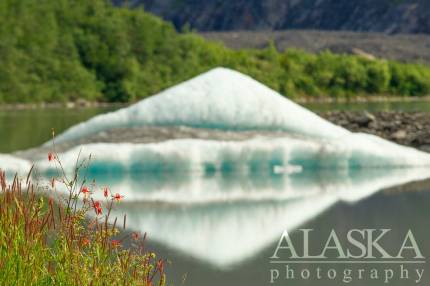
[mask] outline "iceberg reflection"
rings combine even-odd
[[[220,176],[210,177],[200,176],[153,178],[149,175],[138,178],[131,176],[109,181],[113,191],[120,190],[125,196],[125,201],[117,206],[114,214],[118,216],[127,213],[128,228],[149,233],[152,240],[159,242],[175,250],[220,268],[227,267],[240,263],[256,255],[277,240],[284,229],[293,230],[319,214],[338,202],[354,203],[367,197],[382,189],[429,177],[428,169],[406,169],[356,170],[352,172],[324,171],[313,171],[281,176],[266,175],[252,176]]]

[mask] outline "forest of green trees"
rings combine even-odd
[[[327,52],[315,55],[296,50],[277,51],[272,45],[262,50],[231,50],[218,43],[209,42],[192,33],[177,33],[172,25],[139,9],[116,8],[104,0],[1,0],[0,5],[0,102],[13,103],[20,102],[52,102],[73,101],[81,98],[91,101],[126,102],[138,100],[217,66],[229,67],[249,75],[289,97],[312,96],[350,97],[360,95],[387,94],[401,96],[420,96],[430,94],[430,67],[416,64],[406,64],[383,60],[372,60],[350,55],[337,55]]]

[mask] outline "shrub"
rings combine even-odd
[[[117,218],[111,224],[110,213],[114,203],[122,199],[122,195],[110,193],[109,189],[97,190],[104,193],[105,202],[92,200],[92,190],[84,180],[79,184],[77,175],[81,167],[86,168],[84,161],[76,168],[73,179],[69,180],[64,172],[57,154],[51,152],[48,157],[56,166],[62,175],[52,179],[50,186],[46,187],[49,199],[35,194],[40,187],[31,182],[31,170],[25,182],[15,177],[12,184],[8,185],[4,172],[0,172],[0,285],[120,285],[165,285],[164,260],[157,260],[154,253],[145,252],[144,245],[145,238],[136,233],[122,235],[119,230]],[[124,249],[121,244],[126,240],[131,241],[132,248]],[[57,191],[56,185],[60,185],[67,190],[66,196]],[[125,216],[122,227],[125,227]]]

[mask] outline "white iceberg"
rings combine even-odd
[[[81,138],[102,131],[117,128],[135,127],[152,125],[159,126],[182,126],[225,129],[226,130],[271,130],[286,131],[313,137],[328,138],[334,138],[348,134],[349,132],[322,119],[317,115],[287,99],[278,93],[249,77],[238,72],[223,68],[217,68],[164,91],[129,107],[110,113],[97,116],[87,121],[72,127],[56,138],[57,142]]]
[[[115,112],[97,116],[73,127],[56,137],[58,143],[70,140],[81,139],[99,132],[117,128],[123,128],[147,126],[180,126],[214,128],[239,131],[245,130],[283,131],[288,133],[288,137],[279,139],[267,138],[254,139],[231,143],[221,141],[201,140],[174,140],[159,144],[110,144],[92,144],[83,146],[83,150],[92,153],[97,160],[105,163],[105,168],[112,166],[120,166],[129,169],[133,162],[143,168],[152,168],[164,161],[170,168],[176,161],[176,168],[180,165],[186,169],[200,169],[205,162],[216,166],[231,157],[230,161],[240,166],[246,165],[246,160],[257,160],[259,155],[276,157],[272,160],[276,165],[278,161],[285,166],[292,164],[320,167],[345,167],[430,166],[430,155],[413,149],[397,145],[372,135],[352,133],[321,118],[313,113],[249,77],[238,72],[223,68],[217,68],[133,105]],[[75,149],[66,154],[66,159],[77,155],[79,150]]]
[[[89,169],[89,174],[124,174],[129,173],[140,174],[157,172],[162,173],[225,173],[229,172],[257,174],[263,172],[275,173],[284,172],[297,172],[305,170],[324,169],[350,170],[365,168],[395,168],[418,167],[430,167],[430,155],[416,150],[398,145],[371,135],[351,134],[336,139],[314,140],[287,137],[279,138],[258,138],[241,141],[220,141],[193,139],[180,139],[148,144],[114,143],[100,143],[84,145],[74,148],[60,155],[63,166],[68,171],[73,171],[79,154],[83,158],[91,156],[91,163]],[[36,163],[39,171],[52,173],[55,169],[52,163],[44,159]]]
[[[4,154],[0,154],[0,170],[6,172],[6,175],[13,175],[18,174],[25,177],[30,170],[32,165],[29,161],[22,159],[9,155]]]

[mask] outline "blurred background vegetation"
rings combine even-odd
[[[297,50],[278,52],[273,45],[261,50],[254,49],[234,50],[226,48],[223,44],[208,41],[197,35],[187,31],[178,33],[172,25],[139,9],[118,8],[103,0],[45,0],[41,1],[25,0],[1,0],[0,5],[0,103],[63,102],[84,99],[90,101],[117,102],[131,102],[146,97],[217,66],[229,67],[249,75],[289,97],[350,97],[361,95],[421,96],[430,94],[430,67],[419,64],[410,64],[351,55],[338,55],[328,52],[312,54]]]

